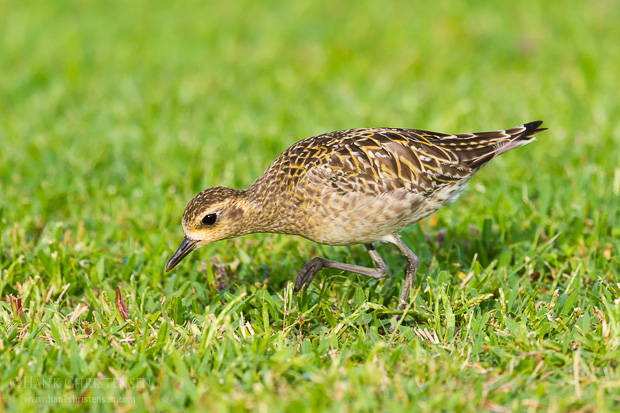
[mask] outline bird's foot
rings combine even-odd
[[[323,258],[319,257],[315,257],[306,263],[301,269],[298,274],[296,279],[294,291],[299,292],[303,287],[307,288],[312,281],[316,273],[324,267]]]

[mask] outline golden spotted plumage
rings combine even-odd
[[[402,310],[417,263],[417,257],[398,239],[397,232],[456,200],[469,181],[485,164],[498,155],[535,140],[532,135],[546,129],[540,128],[542,122],[536,121],[509,129],[491,132],[456,134],[446,134],[413,129],[381,128],[355,129],[333,132],[301,140],[284,151],[246,191],[220,187],[210,188],[197,195],[187,206],[182,219],[186,240],[168,263],[168,271],[193,249],[214,241],[260,232],[281,233],[299,235],[320,243],[332,245],[365,244],[377,268],[368,268],[334,262],[318,257],[309,262],[301,269],[296,285],[297,289],[309,283],[316,272],[324,267],[341,269],[379,278],[387,274],[387,268],[372,245],[375,241],[393,242],[409,260],[407,277],[399,305]],[[215,224],[202,222],[209,213]]]

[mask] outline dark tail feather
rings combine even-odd
[[[474,138],[472,144],[475,148],[460,150],[459,156],[471,169],[480,167],[494,158],[510,150],[527,144],[536,139],[532,136],[547,129],[548,128],[540,128],[542,121],[534,121],[523,125],[506,130],[500,131],[478,133],[463,135],[469,138]]]

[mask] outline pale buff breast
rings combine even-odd
[[[431,214],[442,206],[427,202],[421,195],[411,193],[404,190],[399,190],[388,194],[382,194],[378,196],[370,196],[357,192],[348,193],[343,195],[337,193],[327,194],[323,197],[314,199],[308,203],[308,208],[305,212],[309,225],[305,225],[298,234],[319,243],[331,245],[341,245],[364,244],[379,241],[387,235],[395,233],[408,226]]]
[[[470,180],[463,180],[454,185],[447,186],[438,190],[429,197],[404,189],[400,189],[377,195],[371,195],[360,192],[352,192],[343,194],[327,190],[322,192],[319,196],[314,196],[305,200],[303,209],[306,223],[296,225],[296,231],[290,231],[319,243],[331,245],[343,245],[362,244],[380,241],[387,235],[399,232],[404,228],[413,224],[434,213],[445,205],[455,202]]]

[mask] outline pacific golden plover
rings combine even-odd
[[[191,200],[184,211],[182,222],[185,238],[165,267],[168,272],[193,250],[215,241],[257,233],[275,233],[299,235],[318,243],[330,245],[364,244],[374,262],[375,269],[316,257],[307,262],[298,273],[295,286],[296,291],[308,286],[317,272],[323,268],[332,268],[378,279],[386,276],[389,270],[372,243],[383,242],[393,243],[407,259],[406,275],[397,309],[404,310],[419,263],[417,256],[402,242],[397,233],[456,200],[472,178],[485,164],[498,155],[533,141],[533,135],[544,130],[540,120],[505,130],[479,133],[447,134],[412,129],[378,128],[355,129],[333,132],[301,140],[283,152],[246,191],[217,186],[204,190]]]

